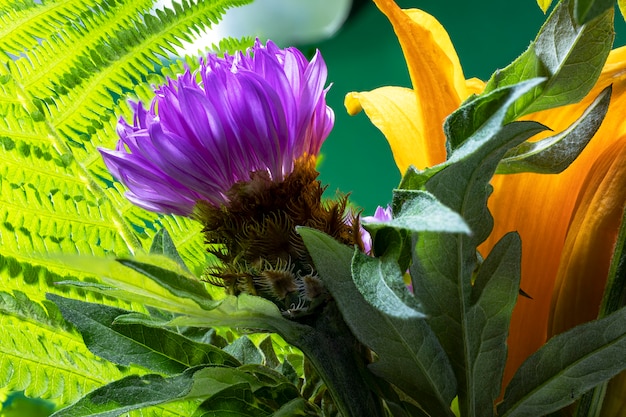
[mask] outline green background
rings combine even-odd
[[[399,183],[400,175],[384,137],[369,121],[363,112],[353,118],[347,114],[343,105],[344,96],[347,92],[370,90],[384,85],[411,86],[403,55],[391,26],[385,16],[371,3],[367,3],[352,16],[335,37],[314,46],[320,49],[329,68],[329,81],[333,85],[328,94],[328,103],[334,109],[336,118],[335,127],[322,149],[323,159],[319,168],[321,181],[328,185],[327,196],[332,197],[336,190],[351,194],[351,201],[362,208],[365,215],[372,214],[377,205],[385,205],[391,200],[391,191]],[[535,36],[546,17],[534,0],[453,0],[399,0],[398,4],[404,8],[420,8],[435,16],[446,28],[457,50],[466,78],[477,77],[485,80],[498,68],[504,67],[524,51]],[[616,13],[617,31],[616,47],[624,44],[624,21],[622,15]]]

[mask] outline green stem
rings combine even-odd
[[[336,405],[343,417],[360,417],[365,416],[382,417],[386,415],[383,408],[381,399],[373,393],[372,386],[367,383],[375,378],[367,369],[362,345],[356,340],[343,320],[334,302],[330,301],[324,308],[322,312],[314,317],[311,322],[307,323],[311,327],[311,331],[300,335],[297,340],[287,341],[300,348],[324,382]]]

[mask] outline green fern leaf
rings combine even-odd
[[[27,299],[24,294],[17,292],[13,295],[0,291],[0,325],[3,330],[0,334],[0,384],[14,390],[25,390],[26,395],[55,399],[61,403],[67,403],[106,383],[127,374],[112,364],[97,358],[85,347],[81,336],[63,321],[53,303],[46,304],[48,311],[39,304]]]
[[[92,389],[124,376],[125,372],[97,358],[87,350],[80,337],[45,299],[47,292],[141,312],[145,307],[75,287],[59,286],[54,282],[69,280],[98,280],[95,276],[67,265],[56,254],[102,256],[146,253],[156,231],[166,226],[186,265],[193,272],[200,275],[207,261],[200,226],[186,218],[159,215],[141,210],[124,199],[122,186],[113,180],[101,160],[97,147],[115,147],[117,117],[131,115],[126,102],[127,96],[146,101],[152,96],[151,86],[182,71],[184,65],[197,66],[196,58],[169,60],[174,47],[215,23],[226,9],[249,2],[245,0],[186,1],[152,15],[153,0],[53,0],[40,2],[17,0],[0,3],[0,283],[4,292],[0,293],[0,385],[13,389],[25,389],[28,395],[55,398],[64,405]],[[189,415],[190,408],[181,403],[143,412],[137,415]],[[221,44],[226,49],[245,45],[231,40]]]

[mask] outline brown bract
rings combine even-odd
[[[296,161],[293,172],[282,181],[274,182],[266,171],[252,173],[250,181],[236,183],[227,194],[229,204],[218,207],[207,204],[199,204],[194,215],[204,226],[203,231],[209,252],[220,261],[208,269],[209,280],[213,283],[225,287],[229,293],[236,295],[242,292],[258,295],[271,300],[288,316],[295,317],[310,313],[328,297],[304,244],[296,229],[299,225],[317,229],[350,246],[357,245],[362,247],[358,218],[347,219],[347,196],[338,196],[335,200],[323,201],[322,196],[326,188],[317,179],[318,173],[315,168],[315,156],[305,156]]]

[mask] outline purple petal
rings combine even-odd
[[[252,49],[221,58],[211,54],[201,61],[197,74],[188,70],[155,89],[155,96],[147,111],[140,102],[130,104],[134,112],[133,125],[120,118],[117,130],[120,139],[115,150],[100,150],[106,165],[114,177],[126,185],[128,199],[135,204],[152,211],[190,215],[199,199],[216,206],[228,203],[225,196],[236,182],[249,180],[252,172],[266,170],[274,181],[280,181],[291,172],[295,160],[306,154],[317,156],[334,123],[334,114],[325,102],[326,65],[318,52],[310,63],[300,51],[293,48],[281,49],[269,40],[264,46],[258,39]]]

